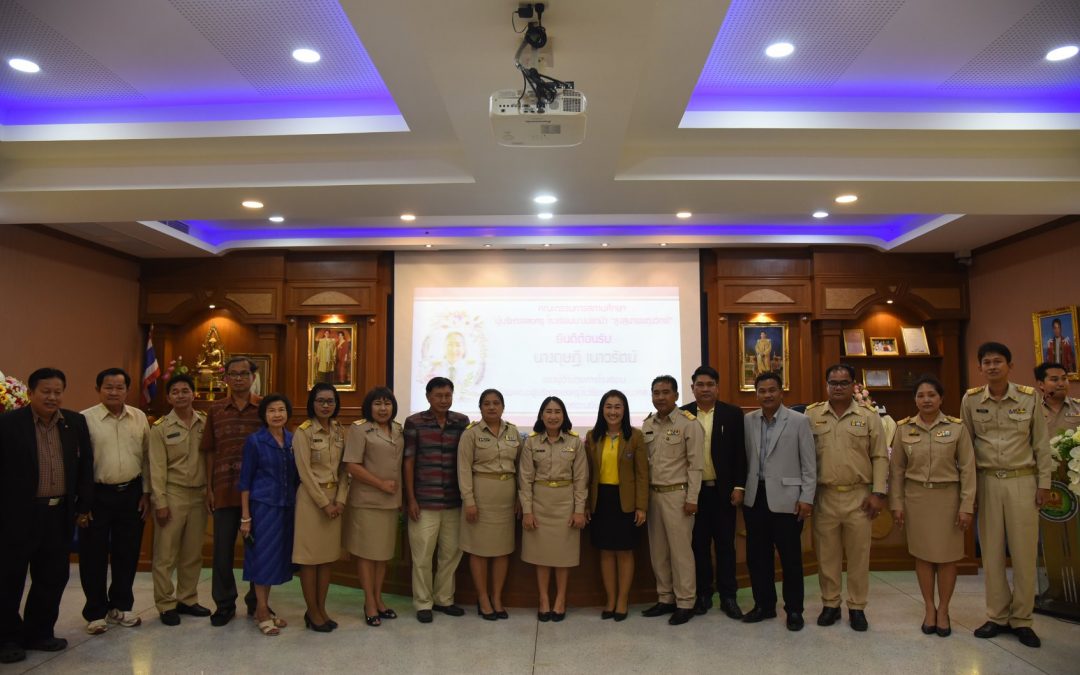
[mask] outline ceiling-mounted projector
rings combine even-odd
[[[489,105],[489,114],[496,140],[500,145],[516,147],[569,147],[581,144],[584,140],[586,127],[586,99],[578,90],[562,88],[557,90],[553,99],[542,106],[537,105],[537,100],[531,91],[525,92],[510,89],[498,91],[491,95]]]

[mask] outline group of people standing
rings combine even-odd
[[[823,606],[817,625],[830,626],[841,618],[841,568],[846,557],[849,625],[866,631],[871,521],[887,506],[906,533],[927,607],[921,631],[945,637],[951,632],[948,607],[976,502],[986,580],[988,621],[974,633],[981,638],[1011,631],[1027,646],[1039,646],[1031,626],[1038,507],[1047,500],[1051,467],[1046,418],[1080,412],[1063,393],[1064,367],[1050,362],[1035,370],[1042,392],[1008,381],[1012,355],[1004,344],[986,342],[977,353],[986,384],[964,394],[960,419],[942,414],[943,386],[933,377],[922,377],[913,390],[917,414],[900,421],[890,439],[875,410],[854,400],[855,370],[841,363],[825,369],[828,399],[799,411],[784,406],[781,375],[763,371],[754,380],[759,409],[749,413],[717,399],[719,373],[703,365],[690,377],[694,401],[680,408],[677,380],[664,374],[651,382],[653,411],[638,429],[631,426],[627,397],[616,389],[602,395],[593,428],[579,435],[558,396],[545,398],[529,434],[502,418],[506,402],[499,390],[487,389],[479,397],[479,421],[452,410],[454,384],[437,376],[425,386],[429,408],[397,422],[397,399],[386,386],[366,392],[361,419],[345,427],[337,421],[340,398],[333,385],[320,381],[308,394],[306,420],[289,432],[292,403],[280,393],[260,398],[250,391],[257,365],[240,356],[225,363],[229,395],[204,414],[194,409],[194,381],[181,373],[166,382],[170,412],[149,426],[143,413],[125,402],[131,378],[121,369],[107,369],[96,379],[101,404],[80,413],[59,408],[66,381],[61,371],[45,367],[29,376],[30,407],[0,417],[1,534],[13,547],[0,573],[0,662],[22,660],[26,649],[60,650],[67,642],[52,633],[68,571],[71,525],[77,524],[88,633],[138,625],[131,592],[145,517],[154,516],[153,575],[155,604],[164,625],[178,625],[182,615],[209,617],[215,627],[233,619],[239,595],[232,567],[237,536],[244,541],[245,606],[263,635],[277,635],[289,624],[270,607],[270,590],[299,572],[309,630],[328,633],[338,626],[325,610],[331,567],[345,548],[356,560],[368,626],[398,617],[380,596],[388,562],[395,554],[399,512],[404,510],[411,553],[413,605],[419,622],[466,613],[454,601],[454,575],[463,553],[468,553],[479,617],[491,621],[509,618],[502,599],[519,516],[522,526],[521,560],[535,565],[539,621],[563,621],[570,570],[579,565],[580,533],[588,524],[600,561],[606,599],[600,618],[626,620],[637,539],[646,528],[658,601],[641,613],[678,625],[710,610],[715,589],[724,614],[751,624],[777,617],[773,552],[781,559],[786,626],[803,629],[802,527],[811,514]],[[744,614],[735,600],[735,520],[743,508],[754,607]],[[207,516],[214,518],[213,612],[198,603],[197,588]],[[1012,590],[1005,577],[1006,543],[1015,569]],[[28,568],[33,582],[22,616],[19,611]]]

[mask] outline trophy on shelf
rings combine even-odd
[[[226,356],[217,327],[211,324],[206,338],[201,346],[202,350],[199,354],[195,364],[196,378],[196,399],[212,401],[220,394],[224,394],[226,390],[224,378],[224,367]]]

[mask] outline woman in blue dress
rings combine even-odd
[[[292,449],[292,434],[284,429],[292,413],[289,399],[282,394],[270,394],[261,400],[258,412],[264,426],[246,439],[243,451],[240,479],[242,513],[240,531],[245,541],[243,579],[254,583],[257,602],[255,618],[261,633],[270,636],[278,635],[287,622],[270,613],[268,598],[271,586],[287,583],[292,577],[292,548],[294,536],[294,512],[298,477]]]

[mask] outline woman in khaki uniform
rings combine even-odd
[[[458,478],[463,507],[460,534],[460,548],[470,554],[470,569],[477,592],[478,604],[477,611],[484,620],[509,619],[502,602],[501,594],[506,579],[510,555],[515,546],[516,464],[522,443],[517,426],[501,420],[505,405],[503,395],[496,389],[487,389],[480,396],[481,421],[470,424],[460,437],[458,448]],[[491,570],[492,590],[488,591],[489,559]]]
[[[325,604],[330,581],[331,565],[341,557],[341,519],[348,490],[348,478],[341,460],[344,446],[344,431],[336,419],[340,405],[338,393],[332,385],[319,382],[309,392],[307,403],[308,419],[301,423],[293,437],[293,449],[300,481],[297,491],[293,551],[293,562],[300,565],[300,580],[306,604],[305,626],[318,632],[329,632],[338,626],[327,614]]]
[[[550,395],[541,406],[533,432],[526,441],[519,462],[519,495],[523,514],[522,561],[535,564],[539,593],[538,620],[559,622],[565,618],[566,596],[569,568],[579,565],[580,531],[585,525],[585,506],[588,490],[588,461],[580,438],[571,430],[572,426],[561,399]],[[552,567],[556,568],[556,596],[554,605],[550,604],[548,595]]]
[[[590,476],[587,518],[590,524],[590,538],[594,547],[600,549],[601,573],[606,595],[606,602],[600,618],[622,621],[628,617],[628,597],[634,573],[634,549],[641,526],[645,523],[648,504],[649,476],[648,453],[641,430],[631,427],[627,397],[619,390],[610,390],[601,398],[596,424],[586,437],[585,446],[590,462]]]
[[[957,577],[957,561],[964,556],[964,533],[971,526],[976,486],[973,443],[961,420],[941,413],[943,386],[933,376],[924,376],[915,385],[915,399],[918,415],[899,421],[891,455],[890,504],[897,525],[906,529],[909,551],[916,559],[916,573],[925,604],[925,615],[922,626],[923,633],[947,637],[951,632],[949,605]],[[938,603],[936,609],[934,597],[935,576],[938,589]]]
[[[376,387],[367,393],[362,405],[362,418],[349,426],[344,456],[352,482],[350,489],[344,539],[345,548],[358,559],[358,574],[365,593],[364,610],[366,623],[370,626],[380,626],[382,619],[395,619],[397,614],[384,603],[381,592],[386,572],[386,562],[392,558],[396,547],[399,513],[402,504],[401,481],[404,441],[402,426],[394,420],[398,409],[396,399],[391,390],[385,387]]]

